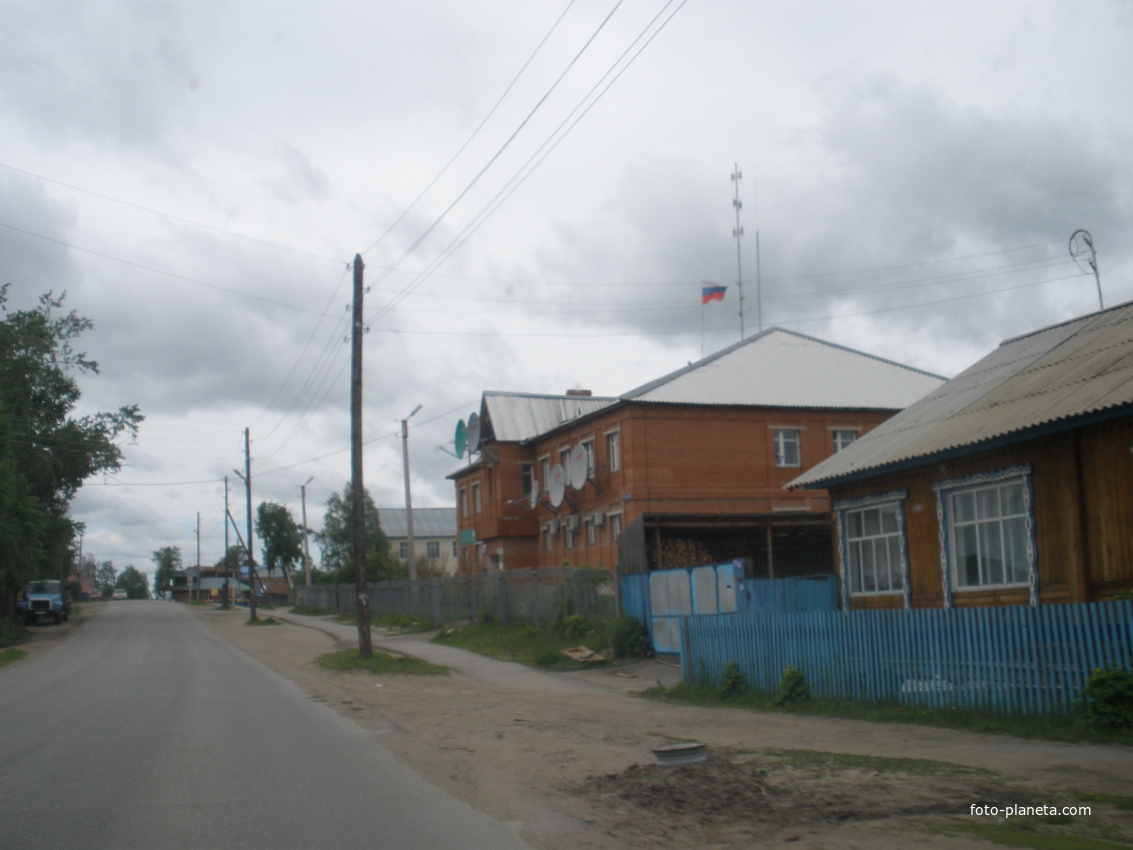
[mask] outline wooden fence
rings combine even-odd
[[[501,623],[529,623],[538,627],[554,622],[560,615],[576,614],[594,622],[609,619],[617,615],[613,578],[607,570],[562,568],[506,570],[469,576],[453,576],[432,580],[379,582],[369,583],[367,593],[371,615],[375,618],[388,614],[401,614],[423,617],[437,623],[473,621],[489,615]],[[300,586],[295,589],[295,605],[351,612],[355,609],[356,592],[354,584]]]
[[[727,662],[735,662],[753,688],[774,692],[787,666],[801,669],[814,695],[860,701],[895,701],[919,706],[971,708],[1018,714],[1060,714],[1072,711],[1087,677],[1097,668],[1133,668],[1133,601],[1030,607],[833,611],[684,617],[681,662],[685,681],[718,685]]]

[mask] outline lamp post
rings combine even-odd
[[[415,554],[415,545],[411,495],[408,444],[408,422],[423,406],[419,404],[414,409],[407,417],[401,420],[401,425],[403,449],[403,461],[408,550],[409,562],[409,574],[412,601],[416,600],[417,589],[415,583],[417,579],[417,572]]]
[[[312,475],[301,487],[301,501],[302,511],[303,533],[304,562],[305,570],[305,583],[307,587],[311,586],[311,569],[309,551],[309,533],[307,522],[305,499],[305,487],[315,479]]]

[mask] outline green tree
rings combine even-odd
[[[101,595],[105,598],[109,598],[115,585],[117,577],[117,571],[112,562],[108,560],[101,563],[98,567],[96,576],[97,584],[100,590]]]
[[[289,573],[293,565],[302,560],[302,537],[301,530],[286,507],[272,502],[263,502],[257,508],[256,531],[263,543],[262,561],[270,576],[275,568]]]
[[[322,550],[322,568],[330,573],[336,582],[351,583],[355,581],[352,535],[352,488],[348,481],[342,494],[332,494],[327,502],[323,530],[314,535]],[[368,581],[379,581],[405,579],[408,574],[407,567],[392,555],[387,537],[381,529],[379,513],[368,492],[364,490],[363,499],[365,530],[366,572]]]
[[[0,601],[0,616],[13,616],[16,594],[26,581],[37,578],[65,579],[73,562],[72,544],[78,526],[69,516],[69,504],[85,479],[99,472],[112,472],[120,468],[122,456],[117,440],[125,435],[134,436],[143,418],[134,404],[114,412],[75,417],[71,414],[81,396],[76,376],[99,371],[96,363],[74,349],[76,339],[93,325],[89,320],[62,310],[63,297],[43,294],[36,309],[6,313],[8,283],[0,287],[0,310],[6,314],[0,324]]]
[[[127,566],[119,576],[116,582],[116,588],[127,590],[128,599],[149,599],[149,584],[144,574],[132,566]]]
[[[215,567],[230,572],[235,576],[242,567],[247,566],[248,561],[246,555],[245,549],[239,545],[230,545],[225,556],[215,563]]]
[[[165,593],[171,591],[174,574],[182,569],[182,556],[179,546],[166,546],[154,551],[151,555],[151,560],[155,567],[153,587],[154,596],[160,598]]]

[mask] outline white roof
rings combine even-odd
[[[457,532],[456,507],[438,508],[419,508],[413,507],[414,538],[442,538],[455,537]],[[408,537],[407,512],[405,508],[379,508],[379,516],[381,529],[388,538]]]
[[[553,430],[566,423],[599,410],[616,402],[616,398],[581,395],[546,395],[484,391],[481,411],[483,436],[491,435],[499,442],[523,442]]]
[[[778,328],[771,328],[684,368],[646,384],[622,396],[623,400],[638,402],[804,408],[900,410],[941,385],[945,378],[848,348]]]

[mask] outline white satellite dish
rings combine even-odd
[[[551,505],[556,508],[561,505],[565,494],[566,484],[566,472],[561,465],[557,464],[550,469],[550,480],[548,484],[548,489]]]
[[[568,460],[569,483],[575,489],[582,489],[587,479],[589,469],[587,449],[580,443],[571,450]]]
[[[539,496],[539,484],[538,480],[532,477],[531,485],[529,495],[530,506],[533,508],[537,505]]]
[[[467,442],[467,450],[470,455],[479,450],[481,435],[481,426],[480,419],[477,413],[474,412],[470,414],[467,424],[466,436]]]

